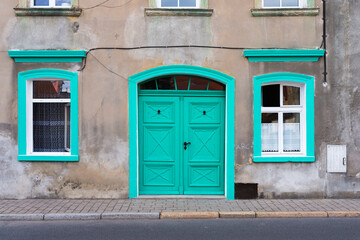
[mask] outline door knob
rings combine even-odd
[[[186,150],[188,145],[191,145],[191,142],[184,142],[184,150]]]

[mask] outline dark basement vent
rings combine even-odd
[[[258,197],[258,184],[256,183],[235,183],[235,199],[257,199]]]

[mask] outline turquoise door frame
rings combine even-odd
[[[182,75],[189,75],[207,78],[222,83],[226,85],[226,94],[225,99],[226,103],[225,112],[225,197],[230,200],[234,199],[234,150],[235,98],[235,79],[232,77],[223,73],[210,69],[201,67],[185,65],[171,65],[167,66],[163,66],[147,70],[134,75],[129,78],[129,198],[135,198],[139,196],[139,153],[138,148],[139,144],[138,133],[138,85],[142,82],[154,78],[163,76]]]

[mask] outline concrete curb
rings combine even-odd
[[[58,213],[54,214],[45,214],[44,216],[44,220],[100,220],[101,218],[101,214],[99,213]]]
[[[124,219],[159,219],[160,217],[160,213],[158,212],[146,213],[136,212],[132,213],[128,212],[122,212],[124,213],[118,212],[120,213],[105,213],[101,214],[101,219],[107,220]]]
[[[327,218],[328,216],[327,212],[256,212],[256,217],[259,218],[311,218],[316,217],[323,218]]]
[[[360,211],[348,211],[350,212],[342,211],[329,211],[328,213],[328,217],[360,217]]]
[[[219,212],[219,217],[222,218],[254,218],[256,217],[256,213],[252,211],[248,211],[250,212]]]
[[[161,212],[160,215],[160,219],[210,219],[219,218],[219,213],[217,212]]]
[[[360,211],[335,211],[293,212],[258,212],[248,211],[246,212],[127,212],[105,213],[62,213],[40,214],[0,214],[0,221],[23,221],[62,220],[114,220],[137,219],[206,219],[229,218],[239,218],[237,219],[246,218],[321,218],[352,217],[360,217]]]
[[[44,220],[44,214],[0,214],[0,221],[39,221]]]

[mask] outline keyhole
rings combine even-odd
[[[158,110],[158,114],[160,114],[160,112],[162,111]]]
[[[203,111],[203,115],[206,115],[206,111]]]

